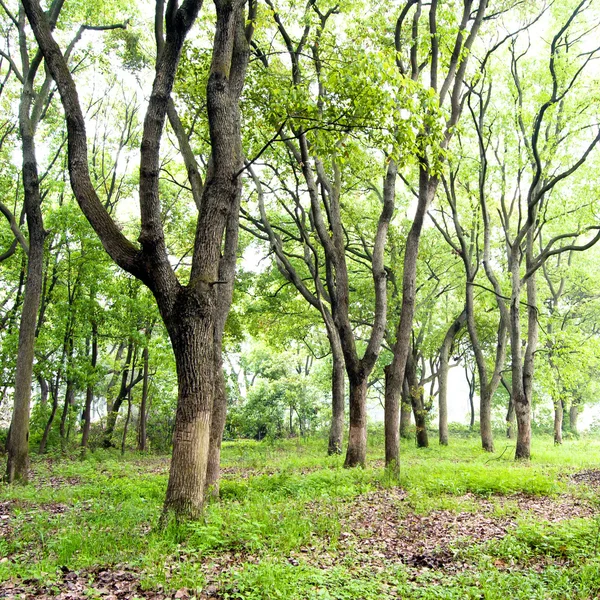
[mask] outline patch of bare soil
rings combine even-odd
[[[478,511],[453,512],[446,510],[435,510],[426,515],[419,515],[405,509],[406,495],[402,490],[379,490],[355,499],[341,510],[340,551],[342,555],[350,552],[363,563],[377,568],[378,563],[400,562],[409,566],[456,571],[469,567],[458,559],[460,549],[470,545],[504,537],[516,524],[516,517],[530,515],[538,520],[553,522],[579,517],[591,517],[594,513],[593,508],[578,498],[567,496],[557,499],[519,494],[487,500],[470,494],[458,499],[477,501]],[[495,516],[495,511],[509,503],[515,516]]]

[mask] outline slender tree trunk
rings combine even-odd
[[[563,406],[562,401],[559,397],[554,403],[554,444],[558,445],[562,444],[562,437],[563,415]]]
[[[42,290],[43,278],[44,244],[45,234],[43,222],[35,146],[35,127],[30,118],[30,110],[33,93],[33,73],[25,73],[26,78],[19,107],[19,121],[22,145],[22,168],[24,195],[24,201],[29,237],[29,248],[25,289],[19,332],[14,391],[14,401],[8,446],[7,468],[5,478],[7,482],[27,482],[29,463],[29,425],[36,325]],[[24,36],[24,18],[21,10],[19,14],[20,36]]]
[[[457,317],[448,330],[446,334],[440,350],[440,363],[438,376],[439,382],[438,402],[439,406],[439,443],[442,445],[448,445],[448,425],[447,402],[447,394],[449,363],[450,355],[455,338],[466,323],[466,310],[463,310],[461,314]]]
[[[400,418],[400,437],[404,439],[409,439],[411,436],[410,426],[411,427],[412,406],[411,402],[409,389],[407,381],[405,376],[401,393]]]
[[[207,468],[206,485],[206,493],[207,497],[219,498],[220,467],[220,460],[222,440],[226,420],[227,402],[226,385],[222,359],[222,349],[220,343],[215,349],[216,360],[217,364],[215,368],[215,393],[213,403]]]
[[[407,238],[404,255],[401,312],[396,334],[396,341],[393,348],[393,359],[386,369],[385,414],[385,459],[386,465],[399,464],[399,409],[398,405],[408,357],[410,350],[410,341],[415,307],[416,285],[416,271],[420,236],[425,216],[435,194],[439,180],[429,175],[425,167],[421,167],[419,175],[419,198],[415,216]],[[417,437],[424,434],[419,434],[419,424],[415,413],[415,419],[417,427]],[[387,387],[388,381],[390,385],[389,391]],[[419,415],[420,421],[423,415]]]
[[[58,399],[60,380],[60,371],[56,376],[55,382],[51,392],[52,398],[52,404],[51,411],[44,430],[40,444],[39,453],[42,454],[46,451],[47,443],[54,419],[58,410],[59,399]]]
[[[111,403],[110,409],[107,415],[107,421],[102,444],[104,448],[109,448],[113,446],[112,438],[119,412],[123,402],[127,398],[129,372],[131,368],[135,345],[132,339],[130,340],[127,347],[127,352],[125,364],[121,376],[121,384],[118,395],[113,403]]]
[[[88,382],[86,389],[85,405],[83,415],[83,421],[81,445],[82,451],[84,455],[88,445],[91,422],[91,411],[94,395],[94,382]],[[92,324],[91,357],[90,361],[92,373],[91,376],[95,378],[95,370],[97,365],[98,347],[98,334],[96,321],[95,320]]]
[[[70,424],[67,422],[70,421],[72,409],[75,403],[75,382],[71,379],[67,381],[63,409],[61,417],[60,426],[61,448],[63,452],[66,451],[70,429]]]
[[[41,376],[37,376],[37,380],[40,387],[40,405],[45,408],[47,405],[49,394],[49,388],[47,380]],[[1,401],[0,404],[1,406]]]
[[[139,411],[138,434],[138,442],[137,449],[142,452],[147,450],[147,422],[149,378],[149,352],[147,344],[143,350],[142,359],[143,357],[143,369],[142,394]]]
[[[123,431],[121,446],[121,455],[123,456],[125,453],[127,433],[131,417],[132,407],[132,397],[133,379],[135,370],[132,365],[131,374],[131,379],[129,387],[128,385],[127,402],[127,414],[124,426]]]
[[[506,419],[507,429],[507,435],[506,433],[508,439],[515,439],[515,428],[516,424],[515,419],[515,413],[514,404],[511,397],[509,401]]]
[[[349,418],[350,422],[348,443],[344,467],[364,466],[366,461],[367,421],[366,406],[367,378],[359,378],[356,380],[350,379],[349,391],[350,399],[350,411]]]
[[[344,358],[340,343],[339,336],[333,327],[330,332],[328,327],[328,335],[332,352],[332,416],[329,436],[328,455],[341,454],[343,442],[344,419],[345,407],[345,365]]]

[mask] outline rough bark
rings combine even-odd
[[[366,461],[367,423],[366,404],[367,382],[366,378],[361,378],[356,381],[350,380],[349,390],[350,400],[350,422],[348,446],[344,464],[345,467],[365,466]]]
[[[439,415],[439,443],[442,445],[448,445],[448,428],[447,405],[447,393],[449,362],[450,356],[455,338],[466,323],[466,310],[463,310],[449,328],[444,338],[440,351],[440,364],[438,373],[439,387],[438,395]]]

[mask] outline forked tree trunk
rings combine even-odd
[[[363,378],[356,381],[350,380],[349,390],[350,402],[349,420],[350,422],[348,443],[344,467],[364,466],[366,461],[367,423],[366,401],[367,387],[367,379]]]

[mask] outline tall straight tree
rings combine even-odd
[[[36,0],[25,0],[23,4],[35,36],[60,93],[67,123],[69,170],[72,189],[80,206],[108,253],[116,263],[146,284],[153,294],[171,340],[177,368],[178,398],[171,465],[163,516],[173,514],[178,518],[195,518],[201,514],[204,501],[214,400],[220,383],[219,330],[222,320],[219,286],[233,284],[220,278],[224,259],[221,251],[225,235],[237,235],[237,218],[230,218],[239,205],[243,164],[240,130],[239,100],[243,88],[248,60],[248,46],[253,30],[255,3],[250,3],[249,14],[245,10],[246,0],[215,0],[216,23],[207,88],[207,111],[211,148],[210,166],[201,195],[189,281],[183,284],[176,275],[166,246],[159,190],[160,146],[174,82],[183,44],[201,8],[202,0],[168,1],[165,12],[165,40],[158,53],[155,77],[145,117],[140,152],[140,184],[139,188],[141,227],[137,245],[126,238],[98,198],[89,176],[85,124],[75,84],[60,48],[52,36],[47,17]],[[158,3],[157,19],[162,20],[162,4]]]
[[[428,85],[436,101],[430,104],[424,119],[416,150],[416,158],[418,173],[417,207],[405,245],[400,318],[397,327],[392,361],[385,369],[386,382],[385,395],[385,459],[387,465],[397,470],[399,457],[399,402],[410,346],[411,333],[415,309],[417,261],[421,233],[427,212],[435,195],[440,179],[440,163],[454,133],[462,112],[462,100],[466,70],[474,43],[486,13],[488,0],[463,0],[461,10],[457,5],[456,33],[452,40],[442,40],[438,22],[441,17],[438,0],[432,0],[427,11],[427,23],[424,29],[422,23],[425,19],[422,0],[407,0],[397,18],[394,38],[397,56],[397,67],[404,76],[414,81],[428,75]],[[438,143],[432,141],[435,127],[441,117],[445,118],[445,126]],[[443,51],[445,47],[452,48],[450,56],[445,58]],[[428,50],[423,54],[424,39],[428,39]],[[412,18],[407,22],[412,10]]]

